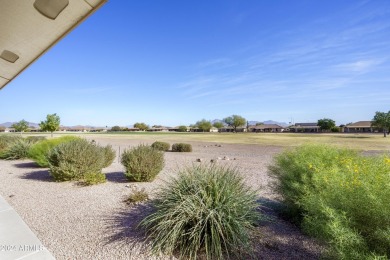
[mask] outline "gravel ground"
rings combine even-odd
[[[279,218],[272,209],[266,206],[277,202],[277,195],[272,192],[268,185],[270,180],[267,174],[267,165],[271,162],[274,155],[280,152],[282,148],[270,146],[225,144],[205,143],[193,142],[193,153],[165,153],[165,167],[153,183],[128,183],[123,174],[124,170],[117,158],[113,164],[104,170],[107,177],[107,182],[99,185],[83,187],[72,182],[58,183],[52,181],[47,169],[38,168],[30,160],[14,161],[0,161],[0,193],[19,214],[50,252],[58,259],[176,259],[169,256],[152,256],[142,233],[136,229],[137,224],[148,211],[147,205],[141,205],[130,207],[122,201],[135,188],[143,188],[152,195],[160,187],[164,185],[164,181],[184,166],[193,164],[199,158],[206,162],[216,158],[218,164],[226,164],[239,168],[248,185],[258,190],[263,212],[272,218],[272,221],[265,221],[259,225],[256,240],[253,242],[257,245],[255,259],[318,259],[323,249],[318,243],[304,235],[293,225]],[[103,138],[95,139],[101,145],[110,144],[118,151],[139,144],[139,141]],[[230,160],[223,160],[224,156]]]

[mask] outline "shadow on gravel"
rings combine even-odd
[[[145,216],[149,214],[153,211],[152,207],[148,204],[137,204],[139,205],[129,206],[116,213],[116,214],[112,216],[108,216],[105,220],[106,226],[106,231],[105,244],[116,243],[125,245],[129,245],[144,248],[142,247],[146,247],[146,243],[141,243],[146,241],[146,236],[142,229],[137,227],[141,221]]]
[[[13,165],[17,168],[31,168],[35,169],[38,168],[42,168],[34,162],[26,162],[24,163],[16,163]]]
[[[39,171],[35,171],[27,173],[19,177],[22,179],[33,180],[47,182],[53,182],[53,180],[51,176],[50,175],[48,170],[43,170]]]
[[[106,177],[106,180],[110,182],[119,183],[127,183],[129,182],[126,178],[124,174],[124,172],[111,172],[109,173],[105,173]]]
[[[280,217],[280,212],[284,207],[281,202],[264,198],[262,198],[258,201],[261,205],[261,213],[265,216],[265,220],[261,221],[256,229],[253,240],[255,241],[254,245],[255,253],[257,259],[321,259],[324,248],[321,244],[314,239],[304,235],[298,227]]]

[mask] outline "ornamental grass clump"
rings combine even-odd
[[[142,144],[138,146],[129,150],[125,150],[121,157],[121,162],[125,168],[125,174],[126,178],[130,181],[143,182],[148,182],[152,181],[163,168],[164,164],[164,153],[149,146]]]
[[[255,225],[260,219],[256,193],[246,186],[236,169],[228,168],[215,165],[194,165],[179,172],[178,177],[170,180],[158,193],[154,202],[155,212],[143,219],[140,225],[145,228],[152,243],[152,247],[155,253],[179,254],[181,259],[196,259],[201,256],[210,259],[225,259],[233,255],[239,256],[243,252],[251,252],[250,234]]]
[[[101,172],[105,164],[105,154],[103,148],[84,139],[77,139],[68,142],[62,143],[52,149],[47,156],[49,164],[50,173],[56,181],[64,181],[75,180],[87,185],[105,182],[105,175]]]
[[[81,138],[74,136],[62,136],[62,137],[38,141],[37,143],[34,143],[29,151],[29,153],[28,157],[33,160],[41,167],[49,167],[48,157],[49,151],[60,144],[68,142],[75,140],[79,140]]]
[[[282,196],[290,212],[306,232],[326,242],[329,246],[329,257],[335,259],[390,259],[390,157],[386,155],[367,157],[358,154],[350,150],[321,145],[304,145],[293,150],[284,152],[276,157],[274,163],[270,168],[270,172],[276,179],[276,187]]]
[[[0,157],[2,159],[9,160],[13,160],[24,159],[28,157],[28,154],[31,146],[31,142],[23,138],[17,138],[7,144],[7,147],[1,152]]]
[[[192,146],[191,144],[183,143],[176,143],[172,145],[172,151],[175,152],[192,152]]]
[[[158,150],[163,151],[168,151],[170,148],[170,144],[166,142],[157,141],[155,142],[150,146]]]
[[[19,136],[9,135],[0,135],[0,153],[4,152],[8,147],[16,141],[21,139],[23,138]]]

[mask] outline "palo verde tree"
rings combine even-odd
[[[325,118],[321,119],[319,119],[317,123],[318,126],[320,127],[321,131],[329,131],[336,126],[335,121],[331,119]]]
[[[237,132],[237,127],[244,126],[245,126],[246,122],[246,119],[241,116],[237,115],[234,115],[227,117],[222,120],[229,126],[234,128],[234,132]]]
[[[374,118],[372,120],[372,126],[376,127],[383,130],[384,136],[385,137],[386,137],[386,133],[389,131],[390,125],[390,111],[386,112],[378,112],[378,110],[375,114]]]
[[[15,123],[10,127],[13,127],[14,128],[16,132],[20,132],[22,135],[22,133],[27,131],[29,126],[29,125],[27,121],[23,119],[23,120],[18,121],[20,122]]]
[[[204,119],[201,120],[197,122],[196,121],[196,126],[204,132],[209,132],[212,127],[212,126],[211,122]]]
[[[137,128],[142,131],[145,131],[149,129],[149,126],[144,123],[136,123],[135,122],[134,127]]]
[[[187,126],[183,125],[179,125],[181,126],[178,126],[178,132],[187,132]]]
[[[214,127],[218,129],[225,127],[223,126],[225,125],[221,122],[218,121],[214,123],[213,126]]]
[[[47,131],[51,132],[51,137],[53,137],[53,132],[59,130],[60,124],[60,117],[55,113],[53,114],[48,114],[46,117],[46,121],[41,121],[41,123],[39,125],[42,131]]]

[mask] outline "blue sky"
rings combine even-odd
[[[98,126],[131,125],[136,122],[174,126],[182,124],[191,124],[203,118],[211,120],[237,114],[249,120],[265,121],[270,119],[283,122],[312,122],[325,117],[333,119],[339,124],[371,119],[376,111],[390,111],[390,0],[359,1],[355,0],[331,1],[246,0],[184,1],[177,0],[135,1],[109,0],[105,5],[3,89],[0,93],[0,122],[26,120],[32,122],[43,121],[48,113],[59,113],[62,125],[94,125]]]

